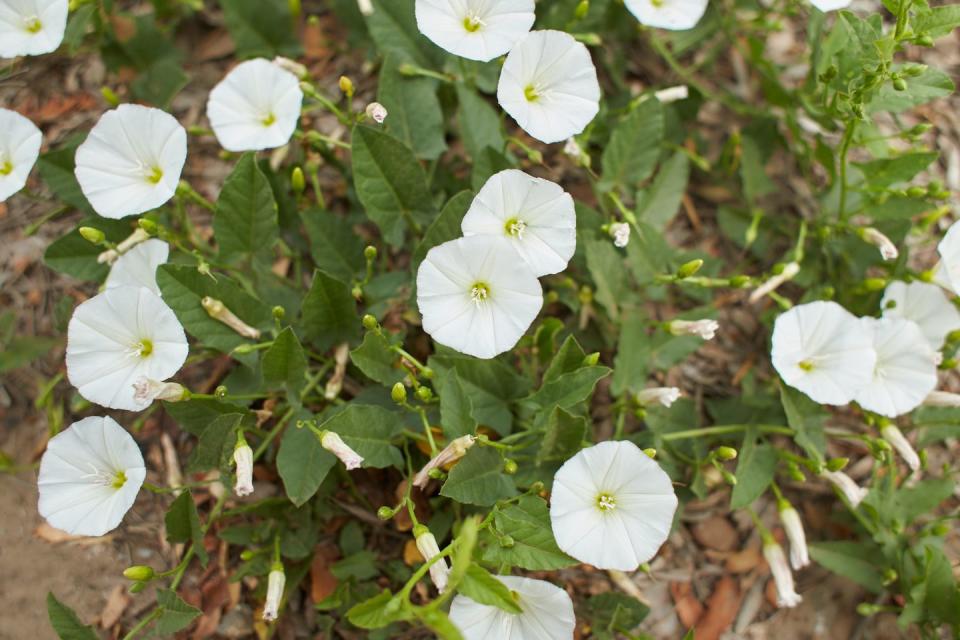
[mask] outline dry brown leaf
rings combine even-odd
[[[112,542],[114,536],[89,537],[70,534],[55,528],[43,521],[34,531],[34,535],[44,541],[53,544],[58,544],[70,542],[82,545],[97,545]]]
[[[333,594],[339,583],[338,579],[331,572],[330,567],[340,556],[339,550],[333,544],[323,544],[316,547],[310,570],[311,586],[310,592],[312,601],[316,603],[321,602]]]
[[[100,617],[100,624],[103,629],[110,629],[117,623],[132,600],[128,594],[124,585],[117,584],[110,593]]]
[[[669,586],[671,596],[674,602],[676,614],[680,620],[683,627],[688,629],[694,626],[702,616],[704,610],[703,606],[693,593],[691,582],[671,582]]]
[[[737,581],[729,576],[723,576],[717,582],[711,595],[706,604],[706,610],[696,625],[696,640],[718,640],[723,633],[732,626],[740,606],[740,602],[742,598]]]
[[[423,556],[416,545],[416,541],[413,539],[408,539],[404,545],[403,552],[403,561],[408,566],[412,566],[416,564],[423,563],[425,560]]]
[[[691,527],[691,532],[696,541],[703,547],[719,551],[731,551],[739,547],[739,536],[736,530],[727,518],[717,515],[695,523]]]

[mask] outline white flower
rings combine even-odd
[[[863,334],[872,335],[877,356],[871,381],[857,392],[854,399],[865,409],[892,418],[907,413],[920,405],[937,384],[937,363],[936,355],[917,323],[901,318],[862,318]]]
[[[384,105],[378,102],[369,103],[365,109],[366,115],[378,124],[383,124],[388,116],[388,112]]]
[[[416,0],[415,13],[419,31],[438,46],[455,55],[474,60],[486,62],[505,54],[531,29],[535,21],[534,0]]]
[[[187,138],[185,129],[170,115],[161,110],[137,105],[125,104],[103,114],[86,139],[77,149],[75,174],[84,194],[97,213],[104,217],[116,219],[145,212],[161,206],[174,196],[187,155]]]
[[[656,404],[660,404],[665,407],[669,408],[681,395],[680,389],[675,387],[656,387],[644,389],[637,394],[637,402],[642,406],[650,406]]]
[[[628,246],[632,229],[628,223],[618,222],[610,225],[610,233],[614,240],[614,245],[619,248],[624,248]]]
[[[758,301],[777,289],[786,282],[794,278],[800,272],[800,265],[794,261],[784,266],[783,270],[779,274],[775,274],[753,291],[749,297],[749,301],[753,303]]]
[[[632,571],[654,556],[669,534],[678,502],[670,478],[657,463],[630,441],[607,441],[582,450],[564,464],[555,475],[550,510],[551,524],[558,546],[572,557],[601,569]]]
[[[455,439],[448,444],[444,449],[427,463],[415,476],[412,484],[422,489],[427,483],[429,479],[429,472],[434,469],[442,467],[462,458],[471,447],[475,444],[476,438],[471,435],[466,435]]]
[[[854,509],[867,497],[868,490],[861,487],[849,476],[845,473],[841,471],[832,471],[825,469],[820,472],[821,477],[825,478],[837,488]]]
[[[39,494],[38,510],[51,526],[74,535],[101,536],[117,527],[133,504],[145,478],[146,471],[142,455],[134,439],[110,417],[89,417],[76,422],[50,440],[41,461],[38,480]]]
[[[569,137],[564,144],[563,152],[574,160],[580,160],[583,156],[583,150],[577,141],[575,137]]]
[[[183,364],[188,354],[188,343],[182,327],[172,310],[157,296],[147,289],[123,286],[109,289],[79,305],[75,310],[69,323],[66,354],[67,377],[83,397],[92,402],[115,409],[140,410],[144,407],[134,399],[134,383],[142,377],[163,381],[175,374]]]
[[[576,623],[572,600],[565,590],[547,581],[515,576],[493,576],[508,588],[523,612],[514,614],[495,606],[481,604],[463,595],[457,595],[453,600],[449,614],[451,620],[466,640],[573,640]]]
[[[435,537],[425,525],[418,525],[414,530],[415,542],[418,550],[427,563],[432,559],[440,554],[440,550]],[[432,581],[440,593],[445,592],[447,585],[450,571],[450,567],[447,563],[446,558],[440,558],[430,566],[429,571]]]
[[[600,90],[596,70],[586,47],[564,32],[548,30],[530,32],[509,53],[503,66],[498,84],[497,97],[501,106],[531,136],[545,143],[559,142],[581,133],[599,111]]]
[[[142,376],[133,383],[134,391],[134,401],[144,408],[156,400],[160,400],[172,402],[182,401],[188,399],[188,392],[181,384],[173,382],[162,382]]]
[[[932,391],[922,403],[927,406],[940,407],[960,407],[960,394],[941,391]]]
[[[306,66],[286,57],[280,56],[276,56],[272,61],[275,65],[299,78],[307,78],[309,75],[309,71]]]
[[[233,152],[269,149],[283,146],[289,141],[299,121],[303,95],[296,76],[265,59],[260,58],[244,62],[238,65],[211,91],[207,105],[207,115],[217,139],[224,149]]]
[[[346,444],[338,434],[327,429],[323,433],[320,439],[321,447],[335,455],[345,466],[347,470],[359,469],[364,459],[364,458]]]
[[[871,333],[865,330],[858,319],[835,302],[819,301],[796,306],[777,318],[773,329],[771,354],[773,365],[785,383],[799,390],[820,404],[841,405],[850,402],[859,391],[871,382],[877,358]]]
[[[881,304],[883,317],[899,317],[911,320],[919,326],[933,349],[938,350],[943,346],[946,336],[951,332],[960,328],[960,313],[940,287],[934,284],[917,281],[909,283],[894,281],[887,286]]]
[[[60,46],[64,36],[68,14],[68,0],[0,0],[0,58],[10,58],[27,55],[38,55],[53,52]]]
[[[253,450],[242,437],[239,437],[234,450],[233,459],[236,466],[234,493],[240,497],[251,495],[254,491],[252,474],[253,468]]]
[[[938,268],[938,281],[942,280],[955,293],[960,292],[960,223],[954,222],[939,243],[937,249],[941,259],[941,263]]]
[[[793,569],[799,570],[809,565],[810,563],[804,528],[799,514],[794,507],[784,500],[779,506],[779,515],[790,544],[790,562]]]
[[[695,27],[706,11],[708,4],[708,0],[625,0],[626,7],[637,19],[641,24],[652,27],[673,30],[687,30]]]
[[[463,353],[487,360],[514,347],[535,319],[543,304],[542,288],[529,266],[505,238],[486,236],[473,236],[447,242],[431,249],[419,268],[417,276],[417,301],[423,320],[423,328],[437,342]]]
[[[26,184],[30,172],[37,160],[42,142],[42,133],[30,120],[16,112],[0,108],[0,203],[22,189]],[[0,7],[3,7],[3,0],[0,0]],[[4,37],[0,35],[0,43]]]
[[[276,562],[273,566],[268,576],[268,581],[267,592],[262,617],[263,621],[274,621],[277,619],[285,585],[285,574],[282,564]]]
[[[719,322],[709,319],[702,319],[693,321],[679,320],[674,320],[668,323],[668,331],[675,336],[695,336],[707,340],[712,340],[719,329]]]
[[[661,103],[665,104],[687,99],[689,96],[689,90],[687,85],[680,85],[676,86],[670,87],[655,92],[655,96]]]
[[[245,322],[237,316],[221,301],[206,295],[201,301],[201,305],[211,318],[220,322],[229,327],[239,335],[243,337],[255,340],[259,339],[261,335],[260,330],[256,329]]]
[[[846,8],[852,3],[852,0],[811,0],[811,4],[822,12],[826,12]]]
[[[802,597],[796,593],[793,576],[784,553],[782,547],[774,541],[764,543],[763,553],[774,579],[777,592],[777,606],[783,608],[791,608],[796,606],[802,601]]]
[[[555,183],[531,176],[521,171],[509,169],[493,175],[480,190],[463,219],[461,227],[464,236],[485,235],[506,238],[530,266],[536,277],[562,272],[565,268],[576,249],[576,216],[572,197]]]
[[[921,463],[920,459],[916,451],[897,426],[891,424],[881,427],[881,434],[884,440],[890,444],[904,460],[910,469],[915,472],[920,469]]]
[[[878,248],[883,259],[887,261],[894,260],[899,257],[899,252],[895,244],[885,235],[877,229],[870,227],[859,229],[859,236],[866,242]]]
[[[357,0],[358,8],[361,14],[365,16],[371,16],[374,12],[374,7],[371,0]]]
[[[167,262],[169,254],[169,246],[166,242],[156,239],[149,239],[137,245],[132,249],[121,255],[113,263],[105,284],[107,289],[119,286],[145,287],[158,296],[162,295],[156,280],[156,271],[158,266]]]

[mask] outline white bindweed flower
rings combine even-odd
[[[298,125],[303,97],[297,76],[265,59],[259,58],[240,63],[211,91],[207,104],[207,115],[216,137],[223,148],[233,152],[270,149],[280,147],[288,143]]]
[[[834,11],[848,7],[852,2],[852,0],[811,0],[811,4],[822,12]]]
[[[0,58],[11,58],[28,55],[33,56],[53,52],[60,46],[64,37],[68,14],[68,0],[0,0]]]
[[[960,328],[960,313],[940,287],[934,284],[917,281],[909,283],[894,281],[887,286],[881,304],[883,317],[898,317],[911,320],[919,326],[933,349],[938,350],[942,347],[947,336],[951,332]]]
[[[867,496],[868,490],[861,487],[848,475],[841,471],[833,471],[825,469],[820,472],[820,476],[829,481],[845,498],[850,503],[851,507],[856,508]]]
[[[481,604],[464,595],[456,595],[450,607],[450,619],[466,640],[573,640],[576,622],[572,600],[565,590],[547,581],[515,576],[493,576],[508,588],[522,612],[512,613],[492,605]]]
[[[306,79],[309,75],[309,71],[306,66],[291,59],[281,56],[276,56],[272,62],[282,69],[291,73],[301,79]]]
[[[280,605],[285,587],[285,574],[284,569],[281,563],[275,561],[268,576],[268,581],[267,592],[262,617],[263,621],[274,621],[278,618]]]
[[[416,0],[415,13],[419,31],[438,46],[455,55],[474,60],[486,62],[505,54],[530,31],[535,21],[534,0]]]
[[[160,207],[175,195],[187,154],[187,133],[173,116],[161,110],[132,104],[125,104],[103,114],[86,139],[77,149],[75,175],[85,196],[97,213],[104,217],[117,219],[145,212]]]
[[[22,189],[26,184],[29,174],[38,158],[42,142],[42,133],[30,120],[14,111],[0,108],[0,203],[4,201]],[[0,0],[0,7],[4,6]]]
[[[74,535],[101,536],[117,527],[133,504],[145,478],[146,471],[142,455],[132,436],[110,417],[88,417],[74,423],[68,428],[50,439],[41,461],[38,479],[39,495],[38,511],[51,526]]]
[[[640,23],[646,26],[671,30],[688,30],[696,26],[706,11],[708,4],[708,0],[625,0],[626,7],[637,19]]]
[[[162,295],[156,280],[156,273],[157,267],[167,262],[169,254],[169,246],[166,242],[156,239],[149,239],[137,245],[117,258],[114,262],[105,283],[107,289],[119,286],[145,287],[158,296]]]
[[[903,318],[868,318],[861,318],[864,334],[872,335],[877,356],[871,381],[857,392],[854,399],[866,410],[891,418],[907,413],[921,404],[937,385],[937,355],[930,345],[917,324]]]
[[[753,303],[758,301],[777,289],[786,282],[794,278],[800,272],[800,265],[794,261],[785,265],[781,272],[772,276],[753,291],[749,297],[749,301]]]
[[[923,403],[926,406],[939,407],[946,407],[951,408],[956,407],[960,407],[960,394],[941,391],[933,391],[925,399]]]
[[[780,518],[790,544],[790,562],[793,570],[800,570],[810,564],[808,548],[804,528],[799,514],[793,506],[785,500],[781,500],[778,507]]]
[[[105,407],[139,411],[145,407],[136,401],[134,385],[141,377],[162,381],[174,375],[184,363],[188,354],[188,343],[182,326],[172,310],[155,294],[144,288],[122,286],[109,289],[82,303],[75,309],[68,326],[66,361],[68,379],[85,399]]]
[[[782,547],[774,541],[770,540],[764,543],[763,553],[774,579],[777,592],[777,606],[781,608],[793,608],[802,602],[802,597],[796,593],[793,576]]]
[[[799,390],[820,404],[841,405],[850,402],[859,391],[871,382],[877,357],[873,344],[873,338],[856,317],[834,302],[819,301],[795,306],[776,319],[771,340],[773,365],[785,383]]]
[[[530,31],[509,53],[503,66],[498,84],[497,97],[501,106],[529,135],[545,143],[560,142],[582,132],[599,111],[600,89],[595,68],[587,48],[567,33],[553,30]]]
[[[384,105],[378,102],[371,102],[365,109],[365,114],[378,124],[383,124],[388,116],[388,112]]]
[[[466,435],[455,439],[452,441],[423,467],[415,476],[412,484],[422,489],[426,485],[429,480],[429,472],[434,469],[443,467],[462,458],[466,453],[476,442],[476,438],[471,435]]]
[[[572,557],[601,569],[632,571],[654,556],[669,534],[678,502],[669,476],[636,445],[628,441],[607,441],[582,450],[565,462],[555,475],[550,510],[551,524],[558,546]]]
[[[673,387],[656,387],[644,389],[637,394],[636,399],[639,405],[644,406],[649,406],[659,404],[668,408],[681,397],[681,392],[679,388]]]
[[[177,402],[185,400],[189,398],[189,391],[179,383],[171,382],[164,382],[151,379],[141,375],[133,384],[134,390],[134,401],[144,408],[156,400],[172,402]]]
[[[687,99],[689,96],[689,90],[687,85],[680,85],[676,86],[670,87],[655,92],[654,95],[661,103],[665,104]]]
[[[345,466],[347,470],[352,470],[360,468],[364,458],[346,444],[338,434],[327,429],[321,436],[320,441],[322,448],[335,455]]]
[[[858,233],[865,242],[878,248],[882,258],[886,261],[894,260],[899,257],[899,251],[896,246],[885,234],[874,228],[870,227],[859,229]]]
[[[628,246],[631,233],[631,228],[629,224],[624,222],[610,224],[610,233],[614,240],[614,245],[618,248],[624,248]]]
[[[897,426],[892,424],[887,424],[881,428],[881,434],[884,440],[890,444],[904,460],[912,471],[916,471],[920,469],[921,463],[919,456],[916,451]]]
[[[954,222],[939,243],[937,249],[942,261],[937,269],[937,275],[936,280],[946,285],[955,293],[960,293],[960,223]]]
[[[223,302],[209,296],[206,296],[200,300],[202,307],[212,319],[219,321],[229,327],[239,335],[243,337],[255,340],[259,339],[261,335],[260,331],[245,322],[233,313]]]
[[[709,319],[702,319],[693,321],[679,320],[674,320],[668,323],[667,329],[673,336],[695,336],[705,340],[712,340],[719,329],[719,322]]]
[[[425,525],[419,525],[414,528],[414,532],[416,547],[427,563],[440,554],[440,550],[437,541],[435,537]],[[450,571],[450,567],[447,563],[446,558],[440,558],[430,566],[429,571],[431,579],[438,591],[442,593],[446,590]]]
[[[535,319],[543,304],[542,287],[531,269],[506,238],[486,236],[474,236],[449,241],[431,249],[419,268],[417,276],[417,302],[423,318],[423,328],[437,342],[468,355],[488,359],[513,348]]]
[[[465,237],[481,235],[507,238],[537,277],[561,272],[565,269],[576,249],[576,216],[572,197],[555,183],[531,176],[521,171],[508,169],[492,176],[480,190],[463,219],[460,227]]]
[[[234,492],[237,496],[242,497],[250,495],[254,492],[252,472],[253,472],[253,450],[243,437],[242,432],[238,436],[237,443],[234,450],[233,456],[233,460],[236,466]]]

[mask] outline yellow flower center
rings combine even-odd
[[[611,511],[615,509],[617,505],[614,496],[608,493],[600,493],[596,499],[597,507],[604,512]]]
[[[13,164],[9,160],[5,160],[0,163],[0,176],[5,176],[11,174],[13,170]]]
[[[656,8],[662,8],[665,0],[651,0],[651,4]]]
[[[514,236],[522,240],[523,238],[523,234],[527,226],[525,222],[518,218],[510,218],[505,224],[505,230],[507,235]]]
[[[135,347],[136,353],[142,358],[147,358],[152,354],[153,350],[153,346],[152,341],[146,339],[142,339]]]
[[[158,166],[154,166],[147,172],[146,177],[147,181],[152,184],[157,184],[163,179],[164,173],[162,169]]]
[[[524,91],[524,95],[526,99],[530,102],[534,102],[539,99],[540,95],[537,89],[534,85],[530,84],[525,87]]]
[[[814,364],[808,360],[803,360],[798,365],[800,369],[806,372],[811,372],[814,368]]]
[[[264,127],[269,127],[275,123],[277,119],[274,113],[271,112],[260,121]]]
[[[120,489],[125,485],[127,481],[127,477],[124,471],[121,470],[116,472],[113,478],[111,485],[115,489]]]
[[[34,16],[24,20],[24,28],[28,33],[35,34],[41,31],[43,27],[43,25],[39,18]]]
[[[471,299],[478,307],[490,297],[490,290],[488,285],[481,282],[476,282],[471,289]]]
[[[464,18],[463,25],[467,32],[473,33],[479,30],[483,23],[476,15],[469,15]]]

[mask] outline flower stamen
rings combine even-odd
[[[13,170],[13,164],[8,160],[2,160],[0,163],[0,176],[6,176],[11,174]]]
[[[505,230],[507,235],[514,236],[521,240],[523,239],[523,235],[527,226],[523,220],[516,218],[510,218],[505,224]]]
[[[524,95],[528,102],[533,102],[537,101],[540,97],[541,93],[535,85],[529,83],[524,89]]]
[[[475,283],[471,289],[471,300],[479,307],[489,298],[490,294],[489,286],[481,282]]]
[[[262,118],[261,123],[264,127],[270,127],[275,123],[277,119],[274,113],[270,111],[266,116]]]
[[[134,345],[134,350],[137,355],[141,358],[147,358],[152,354],[153,350],[153,344],[151,340],[147,339],[141,339],[141,341]]]
[[[43,24],[39,18],[34,16],[28,18],[24,18],[24,28],[28,33],[35,34],[40,32],[43,28]]]
[[[798,363],[798,367],[802,370],[806,372],[811,372],[814,368],[814,364],[809,360],[804,360]]]
[[[475,14],[468,14],[464,19],[463,24],[466,31],[470,33],[476,33],[485,23]]]
[[[154,166],[147,172],[146,177],[148,183],[154,184],[158,184],[162,179],[164,175],[163,169],[158,166]]]
[[[603,512],[613,511],[617,506],[615,497],[613,495],[606,493],[602,493],[597,496],[597,507]]]

